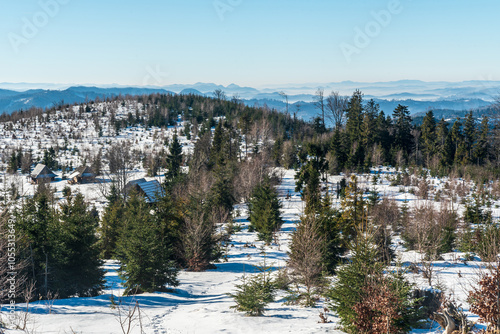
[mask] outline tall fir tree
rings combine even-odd
[[[283,223],[280,210],[282,205],[278,197],[277,191],[271,186],[269,180],[265,180],[262,184],[257,186],[254,190],[249,204],[250,214],[250,220],[252,228],[258,232],[259,239],[269,244],[272,240],[274,233],[278,231]]]
[[[393,113],[394,139],[394,146],[396,150],[401,150],[408,156],[412,148],[412,137],[411,133],[412,127],[412,120],[409,113],[408,106],[398,105]]]
[[[165,176],[167,181],[172,181],[179,177],[180,173],[180,169],[182,162],[183,157],[182,154],[182,147],[178,140],[177,132],[175,132],[172,140],[169,146],[169,152],[167,156],[167,172]]]
[[[178,271],[174,257],[172,246],[164,236],[162,227],[160,223],[151,213],[151,207],[145,202],[144,198],[135,192],[133,192],[128,199],[124,216],[124,226],[118,242],[118,258],[121,262],[119,273],[121,278],[124,280],[125,294],[132,294],[165,290],[166,285],[173,286],[178,285],[177,275]]]
[[[54,277],[53,272],[60,266],[59,250],[55,251],[57,246],[61,240],[61,232],[57,222],[56,211],[50,206],[48,195],[44,192],[38,192],[34,197],[27,200],[15,213],[17,224],[24,248],[26,252],[23,256],[31,264],[27,274],[28,279],[32,281],[35,285],[36,293],[42,296],[47,296],[50,291],[55,291],[54,282],[58,282],[58,277]]]
[[[75,295],[85,297],[96,296],[102,289],[104,285],[104,272],[102,268],[102,262],[99,257],[99,250],[97,246],[97,241],[96,230],[99,222],[98,218],[85,202],[83,195],[78,193],[75,197],[69,196],[66,203],[62,204],[60,216],[62,239],[62,244],[61,246],[64,260],[58,269],[60,279],[58,291],[60,296],[64,298]]]
[[[473,151],[472,162],[478,164],[476,165],[483,164],[487,160],[489,151],[489,142],[488,140],[490,128],[489,123],[489,117],[484,117],[481,122],[478,132],[477,139],[473,146]]]
[[[101,219],[101,223],[98,229],[100,237],[98,243],[102,258],[106,259],[110,259],[114,257],[116,253],[117,242],[118,242],[123,224],[123,217],[125,210],[124,204],[121,196],[115,184],[113,183],[110,188],[110,193],[107,198],[108,200],[108,204],[105,209]]]
[[[465,164],[472,162],[473,158],[473,150],[474,144],[476,140],[476,127],[475,120],[473,116],[473,112],[472,110],[466,114],[465,122],[463,126],[464,142],[466,150],[466,157],[464,163]]]
[[[424,154],[428,159],[433,156],[435,152],[436,148],[436,122],[433,111],[429,110],[424,117],[423,122],[421,128],[421,135],[420,139],[422,143],[421,147]]]

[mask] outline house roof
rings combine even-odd
[[[70,178],[79,177],[93,177],[95,176],[90,167],[86,166],[80,166],[69,176]]]
[[[43,178],[52,178],[58,176],[52,172],[46,165],[42,164],[38,164],[35,168],[31,174],[31,177],[36,179]]]
[[[146,202],[153,203],[158,201],[158,197],[163,195],[164,191],[160,184],[157,180],[147,181],[144,178],[136,180],[130,181],[127,185],[127,187],[135,186],[139,187],[141,191],[145,194]]]

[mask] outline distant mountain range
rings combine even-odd
[[[324,89],[326,97],[332,90],[344,95],[351,95],[354,90],[359,89],[364,93],[366,100],[373,98],[379,104],[386,114],[390,114],[399,103],[408,106],[412,114],[424,112],[430,109],[439,110],[456,111],[460,112],[465,110],[486,108],[491,105],[500,94],[500,81],[429,82],[410,80],[368,83],[347,81],[335,83],[320,83],[277,85],[262,88],[244,87],[233,84],[226,86],[211,83],[179,84],[157,87],[152,86],[144,87],[129,87],[117,85],[99,86],[77,86],[50,84],[0,83],[0,113],[10,113],[21,109],[26,110],[33,106],[43,108],[51,107],[61,102],[68,103],[81,103],[85,101],[122,95],[139,95],[156,93],[185,94],[196,94],[206,96],[211,96],[215,90],[223,90],[228,98],[236,97],[249,105],[268,106],[282,111],[286,109],[285,98],[279,93],[284,92],[288,95],[290,113],[298,111],[298,116],[307,120],[318,113],[313,103],[314,94],[318,88]]]

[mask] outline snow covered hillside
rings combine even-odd
[[[7,333],[232,333],[340,333],[338,317],[332,311],[326,311],[328,323],[320,323],[320,314],[328,302],[321,298],[314,308],[286,304],[285,293],[280,292],[275,301],[267,306],[263,317],[248,317],[232,309],[235,300],[227,294],[233,293],[243,277],[256,274],[258,265],[271,265],[275,276],[286,266],[291,237],[306,206],[299,193],[295,192],[295,170],[281,169],[282,181],[278,188],[284,223],[277,237],[277,242],[267,245],[257,239],[257,233],[248,231],[249,225],[247,203],[235,205],[233,216],[236,228],[222,261],[215,264],[217,268],[202,272],[181,271],[179,277],[180,285],[169,292],[147,293],[135,296],[122,296],[124,289],[117,272],[120,263],[109,260],[105,262],[106,287],[101,296],[90,298],[74,298],[55,300],[42,300],[27,304],[17,304],[15,317],[9,319],[7,305],[3,305],[1,319],[7,326]],[[137,126],[123,128],[117,137],[110,118],[124,119],[143,105],[130,101],[116,106],[117,113],[112,116],[105,111],[109,108],[108,102],[97,103],[92,112],[80,114],[80,117],[69,117],[70,113],[58,112],[47,122],[32,122],[0,123],[0,150],[5,157],[19,150],[32,152],[34,162],[42,159],[42,151],[51,147],[60,147],[58,158],[60,165],[76,167],[85,164],[100,151],[104,155],[115,142],[130,141],[132,154],[136,158],[128,177],[129,181],[141,178],[163,180],[165,171],[160,169],[158,176],[148,178],[144,162],[146,155],[160,152],[165,146],[165,140],[171,138],[175,132],[181,134],[184,124],[181,116],[177,125],[164,128]],[[429,204],[437,208],[441,206],[445,199],[450,201],[454,212],[463,214],[465,201],[477,190],[470,180],[446,177],[420,177],[417,172],[406,174],[410,179],[407,185],[395,181],[402,173],[390,167],[373,168],[370,174],[357,175],[366,199],[374,192],[381,198],[393,199],[401,208],[404,204],[411,208]],[[425,278],[422,271],[425,262],[417,251],[407,251],[400,234],[394,233],[391,247],[397,254],[391,268],[401,266],[407,270],[406,277],[417,287],[425,289],[438,289],[462,306],[469,319],[476,322],[478,317],[470,314],[466,296],[489,265],[477,257],[468,258],[465,253],[456,251],[443,254],[440,260],[429,263],[433,278]],[[70,172],[60,172],[51,186],[55,188],[56,201],[63,201],[63,188],[70,187],[73,192],[80,192],[91,205],[101,212],[107,203],[106,196],[109,185],[109,171],[103,167],[103,173],[94,184],[70,185],[67,179]],[[25,173],[12,175],[2,172],[2,193],[6,194],[15,188],[20,198],[33,195],[35,188]],[[411,333],[442,333],[436,322],[427,322],[423,328],[415,329]],[[194,141],[182,134],[179,138],[184,154],[193,151]],[[500,219],[500,199],[491,198],[492,220]],[[328,176],[327,189],[334,189],[346,175]],[[424,178],[427,183],[426,196],[420,194],[419,185]],[[340,199],[333,199],[333,205],[340,209]],[[78,107],[74,107],[73,113],[79,113]]]

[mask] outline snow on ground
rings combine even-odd
[[[118,315],[118,307],[112,308],[111,296],[114,296],[115,303],[121,303],[126,312],[128,306],[139,302],[144,333],[316,333],[342,333],[335,329],[335,323],[323,324],[318,323],[321,304],[314,308],[303,308],[299,306],[284,306],[283,294],[277,297],[277,301],[268,305],[265,316],[259,317],[248,317],[230,308],[234,303],[228,293],[235,292],[235,284],[239,284],[243,275],[250,275],[256,272],[256,267],[264,262],[276,269],[285,266],[290,238],[303,207],[300,197],[294,190],[293,171],[287,171],[279,191],[284,196],[289,193],[293,196],[288,200],[283,197],[285,222],[279,236],[279,245],[265,246],[262,242],[256,241],[256,233],[248,233],[247,213],[244,205],[237,206],[235,210],[241,214],[235,220],[236,224],[241,226],[241,231],[236,233],[228,249],[227,262],[216,263],[217,269],[199,273],[183,271],[179,274],[180,285],[171,293],[151,293],[130,297],[121,297],[123,290],[117,271],[119,264],[114,261],[107,261],[105,265],[107,282],[105,290],[101,296],[93,298],[73,298],[61,300],[55,300],[51,306],[43,301],[30,304],[31,313],[27,325],[34,333],[121,333]],[[8,333],[21,333],[22,331],[9,330]],[[139,333],[138,320],[134,332]],[[330,319],[335,321],[335,317],[330,314]],[[17,305],[20,309],[26,305]]]
[[[283,203],[283,217],[285,221],[278,237],[280,243],[266,247],[256,240],[256,233],[249,233],[246,206],[237,204],[235,221],[242,229],[234,235],[228,250],[227,260],[216,264],[217,269],[199,273],[182,271],[179,276],[180,284],[172,293],[153,293],[130,297],[122,297],[123,289],[117,273],[118,263],[112,260],[105,263],[107,285],[101,296],[93,298],[73,298],[51,302],[41,301],[30,304],[26,331],[8,329],[7,333],[122,333],[119,313],[126,313],[138,301],[144,333],[342,333],[336,329],[338,320],[332,313],[328,315],[332,323],[318,324],[322,301],[315,309],[284,305],[283,295],[278,295],[276,302],[269,304],[264,317],[248,317],[229,308],[235,303],[227,294],[235,291],[235,285],[240,283],[243,276],[255,273],[256,267],[264,261],[277,269],[285,266],[292,233],[304,209],[304,203],[295,191],[294,171],[286,169],[283,173],[283,181],[278,190]],[[32,148],[37,159],[44,148],[67,143],[67,150],[59,151],[58,162],[68,165],[71,161],[76,168],[84,159],[82,153],[89,152],[94,154],[100,147],[105,152],[112,142],[126,140],[131,142],[133,150],[156,151],[164,146],[164,139],[173,136],[174,127],[166,129],[135,127],[124,128],[118,137],[113,137],[108,117],[101,120],[103,136],[98,136],[94,128],[91,114],[84,114],[84,119],[61,119],[30,127],[17,123],[13,125],[0,124],[0,149],[13,148]],[[477,259],[468,262],[464,261],[464,254],[456,252],[443,255],[443,260],[433,263],[434,272],[433,287],[439,287],[460,303],[467,313],[466,295],[484,269],[484,264]],[[371,174],[358,176],[360,186],[368,192],[375,189],[380,196],[394,199],[400,204],[407,201],[409,208],[425,201],[414,194],[415,186],[391,186],[396,170],[389,167],[380,167],[373,170]],[[101,210],[106,204],[102,187],[108,179],[102,177],[96,184],[69,185],[73,192],[78,191],[85,195],[87,200]],[[2,175],[3,183],[0,187],[3,191],[14,182],[22,195],[33,195],[34,187],[23,175]],[[420,254],[405,251],[400,238],[396,237],[392,243],[398,254],[398,262],[406,266],[420,261]],[[428,178],[430,185],[430,199],[435,206],[440,206],[439,202],[433,200],[438,191],[444,192],[446,183],[453,182],[448,178]],[[55,197],[61,200],[63,188],[69,184],[60,174],[51,185],[56,189]],[[428,281],[419,274],[407,273],[408,279],[418,287],[429,288]],[[142,106],[133,104],[118,107],[117,119],[126,117],[127,113]],[[427,328],[416,329],[411,333],[442,333],[437,324],[428,323]],[[137,165],[131,173],[129,180],[142,178],[146,175],[142,167]],[[345,175],[328,177],[328,188],[335,190],[337,184]],[[493,218],[498,220],[500,216],[500,200],[494,200],[492,204]],[[181,135],[180,139],[184,152],[192,151],[193,143]],[[462,214],[464,208],[461,197],[456,197],[454,209]],[[18,304],[17,317],[23,316],[22,308],[27,306]],[[135,327],[131,333],[139,333],[139,323],[136,317]],[[462,185],[472,187],[472,183],[460,180]],[[6,307],[2,311],[2,320],[6,321]],[[377,185],[373,184],[373,175],[378,175]],[[334,198],[334,205],[339,206],[339,199]],[[101,112],[104,107],[101,103],[97,108]],[[469,314],[470,319],[474,321],[478,318]],[[178,130],[183,128],[179,123]]]
[[[261,317],[248,317],[230,308],[235,303],[227,294],[235,291],[235,285],[241,283],[241,277],[256,273],[256,266],[265,262],[278,270],[286,265],[288,246],[296,224],[304,208],[304,203],[295,191],[294,170],[283,171],[283,180],[278,189],[283,205],[283,217],[285,221],[278,237],[280,243],[267,246],[256,240],[256,233],[249,233],[246,206],[237,204],[235,222],[242,229],[234,235],[228,250],[227,259],[217,265],[217,269],[199,273],[183,271],[179,274],[180,285],[171,293],[152,293],[129,297],[122,297],[123,290],[117,271],[119,264],[115,261],[107,261],[105,265],[107,285],[102,295],[94,298],[73,298],[51,302],[41,301],[30,304],[30,312],[27,324],[30,333],[122,333],[118,312],[126,313],[138,301],[144,333],[334,333],[343,333],[335,329],[338,319],[330,312],[329,319],[333,322],[328,324],[318,324],[322,301],[315,309],[284,305],[283,294],[277,296],[277,301],[268,305],[265,315]],[[466,262],[462,253],[444,254],[442,261],[433,262],[434,271],[433,287],[439,287],[468,311],[466,300],[467,293],[476,281],[483,265],[479,260]],[[376,191],[386,196],[397,199],[402,197],[411,204],[419,201],[416,196],[406,193],[402,194],[383,179]],[[404,251],[399,238],[395,238],[394,245],[398,252],[398,262],[406,266],[420,261],[420,255],[412,251]],[[419,274],[408,273],[408,279],[418,287],[429,288],[428,281]],[[442,333],[436,323],[429,323],[427,328],[416,329],[411,333]],[[90,196],[94,185],[82,185],[79,190]],[[360,183],[370,188],[370,176],[360,176]],[[337,176],[328,178],[332,186],[343,177]],[[137,317],[132,333],[139,333],[139,322]],[[60,191],[64,185],[56,182],[55,186]],[[23,331],[9,330],[9,334]],[[469,314],[474,322],[478,318]],[[18,304],[18,310],[26,306]],[[20,317],[24,312],[17,312]],[[340,203],[336,199],[334,205]],[[144,176],[138,172],[138,177]]]

